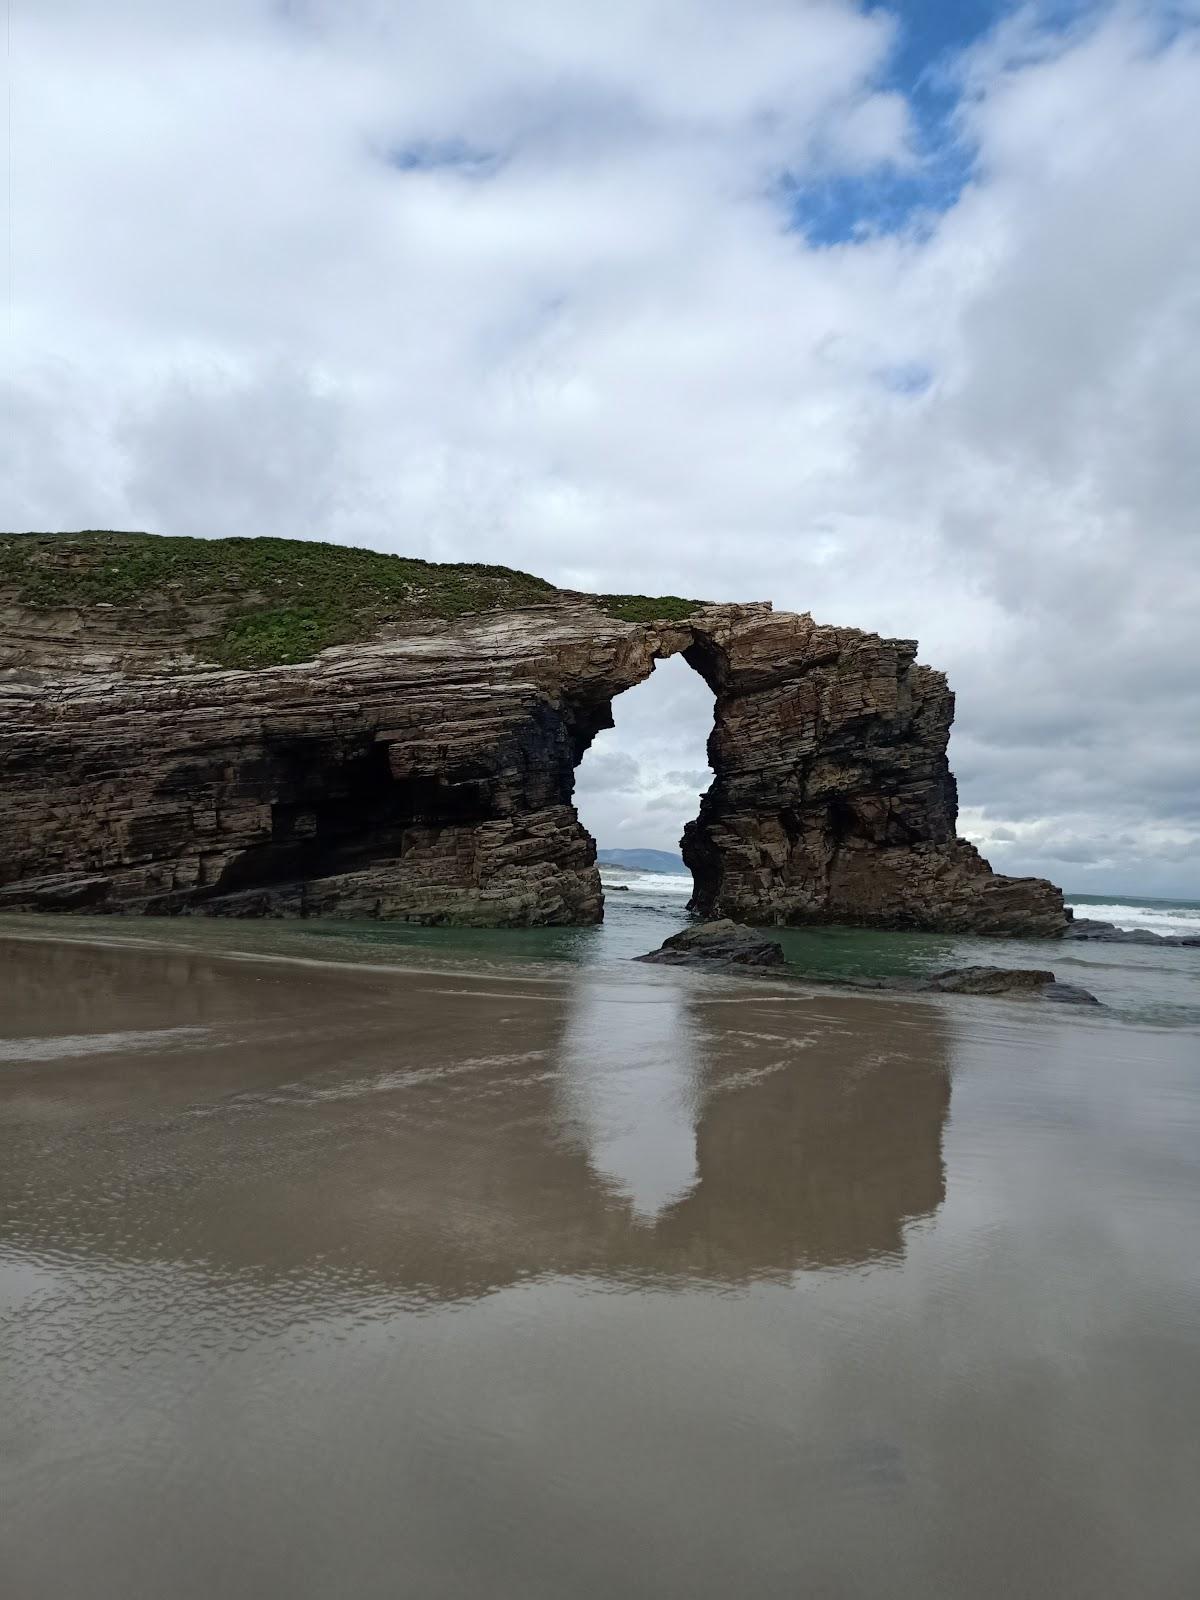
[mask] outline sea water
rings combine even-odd
[[[793,975],[843,979],[891,977],[920,978],[955,966],[988,965],[1050,969],[1059,981],[1079,984],[1095,994],[1116,1017],[1158,1025],[1191,1027],[1200,1022],[1200,949],[988,937],[817,926],[769,931],[781,944]],[[691,875],[638,873],[604,868],[601,874],[607,890],[605,927],[596,936],[593,957],[619,958],[651,949],[690,921],[686,906],[692,890]],[[1160,933],[1200,932],[1200,903],[1139,898],[1125,903],[1085,896],[1066,896],[1078,916],[1109,921],[1122,928],[1144,927]]]
[[[638,872],[606,867],[601,870],[606,892],[604,922],[590,927],[514,929],[432,928],[395,922],[324,919],[249,922],[190,918],[0,917],[0,930],[40,930],[57,937],[84,936],[119,941],[154,942],[216,951],[234,949],[348,962],[491,965],[554,970],[563,962],[591,971],[625,972],[633,958],[652,951],[694,920],[687,907],[692,890],[691,875]],[[1156,1025],[1192,1027],[1200,1023],[1200,949],[983,937],[816,926],[770,930],[783,947],[789,972],[798,979],[921,978],[952,967],[986,965],[1045,969],[1094,993],[1115,1019]],[[1153,916],[1170,905],[1180,917],[1195,909],[1182,902],[1086,903],[1076,896],[1077,913],[1136,927],[1135,915]]]
[[[1118,898],[1113,896],[1066,894],[1066,903],[1073,908],[1077,917],[1109,922],[1120,928],[1128,930],[1144,929],[1159,934],[1200,936],[1200,901],[1143,897]]]

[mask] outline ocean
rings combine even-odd
[[[1200,950],[897,932],[839,927],[773,929],[795,974],[826,978],[915,977],[962,965],[1026,966],[1053,970],[1059,981],[1077,983],[1095,993],[1116,1018],[1159,1026],[1200,1026]],[[606,923],[596,937],[597,953],[613,959],[640,954],[688,924],[687,904],[692,886],[690,875],[650,873],[604,868],[601,874],[606,887]],[[1200,933],[1200,902],[1136,897],[1123,902],[1112,897],[1066,895],[1077,916],[1113,922],[1118,928],[1145,928],[1158,933]]]
[[[1123,899],[1100,895],[1066,894],[1066,903],[1074,909],[1077,917],[1110,922],[1123,929],[1144,929],[1161,934],[1181,934],[1200,935],[1200,901],[1143,897]]]
[[[1067,892],[1064,899],[1079,917],[1111,922],[1121,929],[1144,929],[1161,934],[1200,934],[1200,900],[1172,899],[1141,896],[1086,895]],[[681,897],[686,901],[693,889],[690,875],[679,873],[653,873],[603,867],[602,877],[607,887],[622,885],[641,899],[670,903]]]
[[[0,918],[0,930],[39,931],[56,938],[73,937],[213,951],[230,950],[349,963],[370,962],[506,968],[517,962],[523,970],[554,973],[565,963],[588,972],[625,973],[631,959],[658,948],[667,937],[688,925],[692,880],[689,874],[654,873],[602,867],[606,894],[605,921],[592,927],[514,929],[430,928],[392,922],[332,920],[237,922],[197,918],[163,919],[29,916]],[[1172,1027],[1200,1027],[1200,949],[1004,939],[835,927],[773,929],[794,977],[827,978],[919,977],[959,965],[1030,966],[1052,970],[1060,981],[1080,984],[1100,998],[1112,1020]],[[1122,902],[1082,896],[1068,898],[1079,914],[1162,932],[1194,930],[1200,918],[1200,905],[1144,898]]]

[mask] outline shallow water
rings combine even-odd
[[[226,952],[232,949],[281,957],[372,964],[508,969],[513,966],[552,975],[565,963],[591,971],[628,974],[631,959],[652,950],[687,925],[691,877],[606,871],[605,922],[595,927],[518,929],[427,928],[395,922],[328,920],[241,922],[195,918],[158,919],[60,916],[0,916],[0,932],[142,944],[150,943]],[[824,978],[919,977],[968,963],[1043,968],[1094,993],[1117,1019],[1160,1026],[1200,1028],[1200,949],[1154,948],[1045,940],[1021,940],[817,927],[770,930],[783,946],[791,976]]]
[[[152,926],[60,921],[57,932],[109,945],[1,937],[0,1097],[6,1152],[0,1171],[0,1572],[21,1600],[234,1597],[561,1596],[1191,1596],[1200,1579],[1200,1260],[1200,1033],[1008,1002],[860,997],[629,966],[610,959],[500,958],[494,943],[407,947],[416,970],[387,969],[403,951],[349,931],[171,925],[172,949]]]

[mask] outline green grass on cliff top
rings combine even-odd
[[[320,542],[273,538],[206,539],[97,531],[74,534],[0,534],[0,586],[25,605],[42,609],[111,607],[121,624],[160,634],[186,628],[193,634],[198,617],[211,623],[211,631],[190,641],[195,654],[224,666],[248,668],[299,662],[332,645],[367,640],[385,623],[433,618],[450,619],[474,612],[550,603],[568,596],[543,579],[503,566],[464,563],[442,564]],[[591,597],[608,615],[627,621],[681,620],[700,603],[674,596],[604,595]]]

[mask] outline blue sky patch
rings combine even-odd
[[[916,360],[886,367],[880,371],[879,376],[885,388],[901,396],[916,397],[927,392],[933,384],[935,372],[927,365]]]
[[[955,204],[971,174],[971,154],[956,144],[937,152],[916,171],[880,170],[864,174],[831,176],[814,180],[801,180],[790,174],[779,181],[778,193],[789,214],[789,226],[813,244],[829,246],[858,241],[875,235],[922,231]]]
[[[499,153],[476,147],[461,139],[422,140],[392,149],[387,154],[388,164],[403,172],[425,172],[448,170],[465,177],[483,177],[491,175],[502,161]]]
[[[1008,16],[1026,7],[1013,0],[898,0],[879,9],[898,19],[896,46],[877,87],[904,95],[915,127],[919,165],[915,170],[879,168],[869,174],[833,175],[813,180],[786,174],[778,186],[779,197],[789,213],[789,226],[816,245],[837,245],[878,235],[921,230],[956,203],[973,170],[973,153],[954,124],[961,91],[953,64]],[[1097,15],[1106,8],[1095,0],[1044,0],[1033,9],[1042,32],[1068,31],[1086,14]]]

